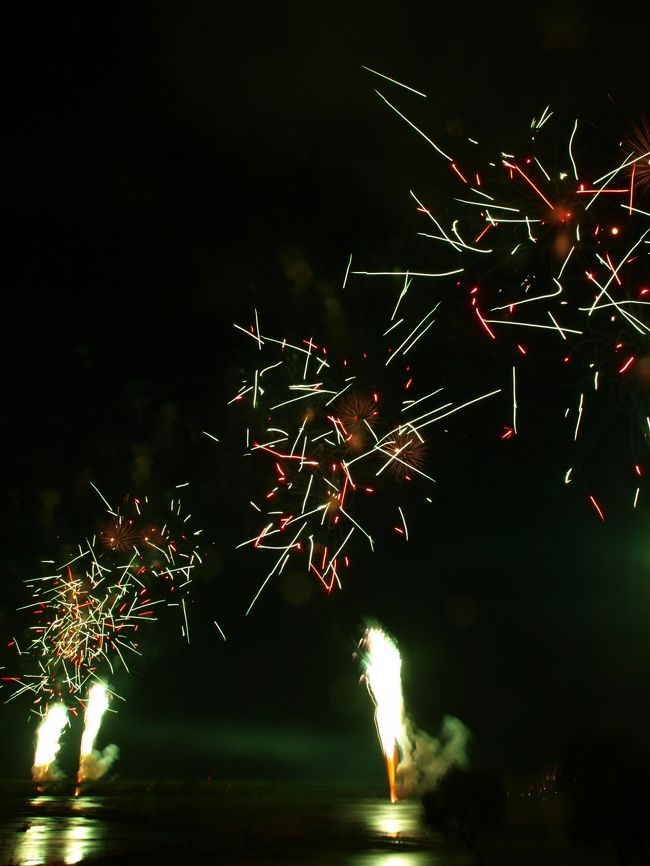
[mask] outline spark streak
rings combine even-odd
[[[251,329],[236,325],[238,331],[256,339],[265,349],[259,365],[270,372],[265,391],[253,403],[247,386],[250,381],[259,381],[258,368],[249,371],[237,394],[244,399],[228,402],[248,414],[245,456],[267,461],[269,485],[265,494],[254,498],[259,527],[252,536],[236,545],[270,552],[276,557],[246,611],[248,615],[272,577],[280,574],[291,557],[303,558],[307,571],[315,574],[326,591],[342,587],[343,568],[350,567],[349,550],[363,542],[373,551],[378,532],[371,528],[376,479],[384,474],[392,479],[381,484],[407,484],[420,479],[435,481],[424,469],[426,446],[422,429],[500,392],[500,388],[455,405],[451,400],[427,410],[441,389],[429,389],[420,397],[415,389],[416,377],[409,364],[400,372],[398,356],[408,351],[430,326],[438,303],[397,342],[397,349],[388,348],[388,359],[376,372],[386,378],[386,365],[392,360],[391,372],[408,399],[384,401],[380,392],[365,384],[367,357],[361,370],[354,373],[347,358],[338,363],[314,337],[301,342],[273,339],[258,332],[259,318]],[[402,506],[397,504],[403,522],[399,532],[407,542],[410,534]],[[282,361],[274,364],[265,355],[277,353],[280,346]],[[340,367],[344,373],[343,383],[334,380]],[[249,437],[252,422],[258,426]],[[260,508],[260,499],[268,505]]]
[[[102,670],[112,676],[120,666],[129,674],[128,656],[140,656],[141,625],[148,630],[157,618],[152,614],[163,606],[180,607],[183,615],[181,631],[189,642],[189,627],[185,599],[191,585],[193,569],[202,562],[196,542],[201,530],[192,531],[189,527],[190,514],[184,515],[179,498],[173,498],[161,522],[148,520],[148,501],[127,496],[119,509],[113,509],[101,492],[92,484],[108,509],[99,532],[78,545],[78,552],[51,573],[24,581],[35,601],[18,609],[29,609],[33,618],[30,644],[18,651],[21,665],[27,669],[23,675],[12,677],[15,689],[9,700],[27,692],[32,694],[35,704],[48,703],[74,706],[88,688],[98,680]]]
[[[415,232],[434,251],[429,254],[438,267],[428,270],[427,249],[410,269],[407,262],[393,271],[353,271],[356,275],[398,277],[407,281],[397,300],[404,329],[420,342],[429,327],[407,324],[422,316],[417,304],[417,278],[430,278],[445,297],[468,295],[477,332],[519,351],[540,363],[540,353],[557,351],[551,335],[561,340],[563,357],[571,358],[574,371],[580,366],[599,383],[598,401],[592,400],[582,423],[585,428],[608,392],[601,385],[603,377],[626,377],[626,400],[631,396],[642,410],[632,414],[636,441],[647,450],[649,438],[642,419],[647,412],[647,391],[637,372],[637,360],[649,357],[650,324],[645,296],[649,282],[650,209],[641,207],[637,198],[650,192],[647,124],[637,128],[621,142],[622,154],[611,145],[612,136],[604,137],[602,153],[590,142],[583,147],[584,136],[594,134],[594,126],[572,118],[565,132],[567,144],[564,154],[553,141],[549,156],[540,149],[560,121],[547,106],[518,145],[500,149],[483,161],[477,148],[460,158],[428,136],[378,90],[378,96],[449,164],[459,193],[442,202],[425,203],[410,190],[420,216],[429,230]],[[533,347],[523,349],[509,333],[515,328],[537,333]],[[516,399],[513,380],[513,428],[515,433]],[[587,447],[584,434],[574,449]],[[560,374],[559,387],[566,388],[565,376]],[[489,231],[489,249],[481,244]],[[432,306],[428,290],[426,310]],[[398,349],[403,354],[409,338]],[[615,354],[625,345],[625,355]]]

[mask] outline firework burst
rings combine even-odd
[[[272,575],[280,574],[293,556],[301,557],[308,571],[315,576],[327,592],[341,586],[342,570],[349,567],[353,542],[360,538],[373,551],[376,537],[387,525],[408,540],[408,529],[403,509],[394,499],[396,491],[403,495],[412,482],[433,482],[426,460],[426,438],[433,424],[469,405],[499,392],[495,390],[457,406],[441,397],[441,388],[415,397],[413,369],[400,356],[417,340],[427,323],[409,334],[387,355],[381,375],[401,383],[399,398],[393,401],[367,381],[367,359],[362,356],[358,371],[348,359],[337,362],[313,338],[297,342],[271,338],[260,333],[257,315],[251,328],[236,327],[248,337],[260,363],[247,374],[232,401],[246,417],[246,456],[264,464],[256,473],[269,481],[265,491],[252,505],[261,520],[256,535],[240,544],[275,553],[275,563],[250,604],[249,611]],[[377,515],[388,519],[388,524],[377,523]]]
[[[351,274],[401,280],[395,310],[406,316],[414,315],[413,286],[424,282],[457,301],[486,340],[501,343],[512,367],[512,419],[504,428],[504,439],[517,434],[517,383],[520,365],[543,365],[570,397],[564,408],[570,463],[586,463],[584,439],[587,418],[612,414],[608,391],[616,390],[631,404],[636,444],[625,465],[636,505],[650,434],[647,389],[647,368],[650,355],[650,211],[644,198],[649,191],[650,139],[646,120],[631,130],[617,150],[608,139],[598,148],[592,128],[576,119],[564,125],[561,148],[552,130],[557,121],[548,107],[534,120],[522,142],[484,157],[474,138],[458,144],[459,156],[450,155],[451,148],[437,144],[380,92],[383,102],[431,145],[437,159],[448,166],[451,197],[440,202],[429,192],[410,191],[411,201],[421,223],[419,258],[410,270],[372,272],[349,268]],[[426,267],[432,258],[436,268]]]
[[[131,660],[140,655],[141,629],[149,628],[161,606],[181,610],[181,634],[189,643],[188,594],[194,568],[201,562],[198,546],[199,531],[189,529],[190,516],[183,513],[179,499],[172,499],[167,512],[159,521],[151,522],[149,501],[127,496],[118,510],[108,506],[99,533],[80,544],[75,555],[46,576],[25,581],[33,601],[19,609],[29,611],[33,621],[29,629],[30,639],[23,650],[13,641],[21,660],[29,669],[21,677],[4,677],[16,685],[10,700],[24,693],[31,693],[36,708],[67,701],[73,708],[99,676],[115,676],[119,668],[129,673]]]

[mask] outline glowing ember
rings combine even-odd
[[[399,745],[403,728],[404,711],[401,681],[401,658],[395,642],[380,628],[368,628],[359,644],[364,652],[364,679],[375,707],[375,724],[386,762],[391,802],[396,802],[395,779],[396,768],[399,762]]]
[[[39,783],[56,777],[53,767],[55,759],[60,747],[59,742],[63,729],[69,721],[66,707],[61,703],[51,704],[38,728],[36,749],[32,774],[33,779]]]

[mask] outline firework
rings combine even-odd
[[[110,747],[103,753],[95,751],[95,742],[104,715],[109,705],[109,696],[106,686],[102,683],[97,682],[91,686],[88,695],[84,717],[84,727],[80,747],[79,766],[77,776],[78,786],[90,779],[96,779],[103,775],[110,764],[115,755],[115,749]]]
[[[359,646],[363,655],[363,677],[375,707],[375,725],[386,764],[391,802],[395,802],[397,798],[395,783],[400,754],[399,749],[404,727],[404,707],[401,680],[401,658],[396,643],[382,629],[374,627],[366,630]]]
[[[350,566],[352,546],[359,538],[372,552],[376,538],[388,524],[399,536],[409,539],[404,510],[394,497],[409,496],[409,489],[419,482],[433,483],[427,464],[427,438],[433,425],[471,404],[500,393],[498,389],[457,405],[441,396],[442,387],[416,397],[412,367],[403,356],[433,322],[433,311],[415,329],[411,329],[386,356],[381,375],[400,385],[388,396],[374,385],[368,374],[367,358],[361,357],[357,371],[349,359],[337,362],[311,338],[296,343],[262,335],[257,316],[251,328],[235,327],[248,336],[260,362],[245,378],[232,401],[246,417],[246,456],[265,466],[256,473],[269,482],[261,497],[251,503],[261,523],[253,536],[239,545],[274,552],[275,562],[249,606],[249,611],[272,576],[280,574],[292,557],[301,557],[307,570],[316,577],[327,593],[342,586],[342,571]],[[383,503],[381,494],[390,491],[390,499]]]
[[[23,651],[14,643],[22,662],[31,663],[31,669],[21,677],[5,677],[16,685],[10,700],[24,693],[32,693],[35,704],[68,701],[73,708],[99,676],[114,675],[119,668],[128,673],[132,659],[141,655],[141,628],[149,628],[161,606],[178,608],[181,613],[181,634],[189,642],[187,599],[193,570],[201,561],[197,546],[199,532],[188,529],[189,515],[183,515],[179,499],[173,499],[161,520],[153,521],[148,515],[148,501],[128,496],[117,510],[107,504],[107,516],[103,519],[99,533],[80,544],[75,555],[46,576],[24,581],[34,600],[20,609],[29,611],[34,620],[30,628],[31,639]]]
[[[359,657],[362,665],[362,677],[375,708],[374,718],[377,735],[385,761],[391,802],[417,797],[435,788],[443,776],[453,767],[466,767],[468,763],[467,748],[471,733],[458,718],[446,714],[442,719],[439,737],[434,737],[419,728],[406,712],[401,683],[401,656],[395,640],[379,626],[374,625],[365,630],[354,657]]]
[[[543,364],[546,375],[551,371],[566,394],[574,391],[563,412],[572,463],[585,462],[583,440],[586,418],[612,418],[612,390],[632,411],[636,444],[626,467],[636,505],[650,434],[648,371],[650,363],[650,210],[648,206],[650,145],[647,120],[631,128],[618,146],[594,140],[593,128],[577,119],[565,124],[560,153],[552,130],[557,121],[549,107],[533,120],[522,143],[482,157],[479,143],[473,139],[457,143],[458,156],[428,136],[378,90],[382,101],[425,140],[449,174],[446,186],[457,191],[439,202],[428,192],[411,191],[411,200],[421,222],[421,260],[410,270],[369,272],[348,267],[349,274],[398,278],[401,286],[393,314],[413,315],[413,287],[419,284],[437,288],[448,299],[458,299],[487,341],[499,341],[509,352],[513,383],[512,418],[504,427],[503,439],[517,435],[517,371],[521,364]],[[572,481],[573,467],[566,473],[566,481]],[[432,258],[436,267],[425,267]]]
[[[140,499],[126,495],[121,507],[114,510],[106,503],[109,516],[104,522],[99,534],[99,540],[111,557],[114,569],[133,570],[140,583],[139,595],[143,596],[152,591],[158,597],[153,602],[141,599],[139,608],[164,603],[168,606],[178,607],[182,610],[181,633],[184,639],[189,643],[189,625],[187,615],[187,592],[192,582],[192,575],[196,566],[202,564],[197,542],[202,530],[192,530],[190,526],[191,514],[184,513],[180,498],[171,498],[167,508],[155,520],[150,516],[151,507],[148,498]]]
[[[34,781],[43,782],[59,777],[55,765],[55,759],[60,747],[59,743],[63,730],[68,723],[68,711],[63,703],[53,703],[47,708],[37,730],[37,740],[32,775]]]

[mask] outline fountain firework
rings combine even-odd
[[[395,640],[378,626],[367,627],[358,645],[363,669],[362,680],[365,684],[375,707],[375,725],[386,764],[391,802],[420,796],[436,787],[443,776],[453,767],[466,767],[468,763],[467,749],[471,733],[458,718],[447,714],[442,718],[439,737],[434,737],[420,729],[406,713],[401,681],[401,656]]]
[[[194,568],[201,563],[197,542],[201,530],[193,530],[176,496],[162,512],[151,514],[148,499],[126,495],[118,508],[112,508],[97,488],[107,510],[97,532],[84,540],[72,557],[43,577],[33,577],[24,581],[34,600],[18,609],[31,611],[30,642],[21,650],[15,637],[11,641],[25,670],[21,675],[1,676],[0,681],[11,682],[14,688],[6,703],[25,693],[31,695],[41,717],[32,775],[39,783],[59,777],[54,761],[69,712],[76,713],[80,704],[85,707],[85,727],[82,737],[77,782],[101,778],[118,756],[118,748],[111,744],[99,753],[93,747],[109,698],[109,689],[99,680],[116,676],[120,668],[130,674],[130,656],[141,657],[142,631],[151,627],[161,606],[176,608],[181,614],[180,631],[189,644],[188,601]]]
[[[109,746],[104,752],[95,751],[95,741],[104,715],[109,705],[109,698],[106,686],[99,682],[90,687],[84,718],[84,729],[81,741],[79,765],[77,776],[78,786],[86,781],[100,778],[106,771],[116,756],[116,747]]]
[[[359,646],[363,653],[364,680],[375,707],[375,725],[386,763],[391,803],[398,799],[396,792],[396,772],[400,757],[399,749],[404,727],[404,708],[401,681],[401,658],[396,643],[380,628],[373,627],[366,630]]]
[[[60,747],[59,741],[64,728],[68,723],[68,713],[64,704],[58,702],[49,705],[38,728],[35,755],[32,770],[32,776],[35,781],[40,783],[57,778],[58,774],[55,764],[55,759]]]

